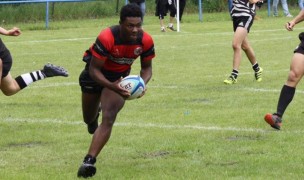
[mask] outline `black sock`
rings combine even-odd
[[[231,76],[233,76],[236,80],[238,76],[238,70],[233,69],[233,72],[232,70]]]
[[[257,63],[255,63],[252,67],[255,72],[258,72],[260,69],[259,64]]]
[[[276,114],[281,117],[282,117],[287,107],[292,100],[294,96],[295,92],[295,88],[293,87],[289,87],[291,86],[284,85],[281,90],[281,91],[277,107],[277,112],[274,114]]]
[[[88,154],[85,156],[83,163],[84,161],[84,163],[95,164],[96,160],[96,158]]]

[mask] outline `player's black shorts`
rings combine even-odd
[[[93,94],[97,93],[101,93],[103,86],[100,85],[93,80],[90,75],[89,72],[87,65],[86,67],[81,73],[79,77],[79,84],[81,87],[81,91],[84,93],[89,93]],[[120,73],[108,71],[102,71],[103,75],[110,81],[113,82],[117,80],[122,77],[129,75],[130,71],[131,70],[127,70],[127,71]]]
[[[294,53],[299,53],[304,55],[304,32],[303,32],[299,34],[299,38],[301,42],[300,43],[296,48],[294,51]]]
[[[173,1],[175,0],[172,0],[172,4],[170,5],[168,4],[168,0],[158,0],[156,7],[155,17],[156,16],[160,17],[158,18],[160,19],[164,19],[164,16],[166,16],[168,12],[169,10],[170,12],[170,17],[175,17],[176,13],[176,9]]]
[[[250,15],[247,16],[243,16],[237,17],[233,16],[232,18],[233,22],[233,26],[234,32],[236,31],[237,27],[245,27],[243,28],[247,29],[248,34],[249,32],[254,20],[254,16]]]
[[[9,51],[4,44],[0,38],[0,59],[2,62],[3,67],[2,70],[2,74],[1,79],[7,76],[12,66],[12,59],[11,55]]]

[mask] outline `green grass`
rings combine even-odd
[[[94,179],[303,179],[303,113],[303,83],[299,84],[294,100],[286,111],[281,131],[275,131],[263,121],[264,113],[275,111],[280,89],[286,80],[293,51],[299,42],[297,36],[304,29],[299,24],[292,33],[285,30],[284,25],[289,19],[282,17],[276,18],[268,17],[265,11],[259,13],[261,19],[255,22],[248,37],[254,49],[260,64],[264,70],[263,82],[255,83],[252,69],[244,53],[240,69],[239,82],[232,86],[224,85],[223,80],[229,75],[232,68],[232,25],[228,13],[212,14],[205,14],[203,23],[198,21],[198,15],[187,14],[181,24],[181,32],[177,33],[173,32],[161,33],[157,17],[149,16],[145,18],[144,29],[154,37],[157,56],[153,61],[153,77],[148,86],[147,94],[140,100],[128,101],[119,115],[110,140],[101,153],[96,164],[97,173]],[[98,20],[59,22],[52,22],[50,30],[30,30],[44,24],[19,24],[24,33],[19,37],[1,37],[13,55],[14,62],[11,74],[15,77],[19,74],[39,69],[47,62],[63,66],[69,70],[70,76],[66,78],[59,77],[47,79],[33,84],[14,96],[8,97],[0,94],[0,130],[1,134],[0,145],[0,171],[1,179],[17,180],[22,179],[38,180],[43,179],[76,179],[77,171],[92,139],[82,121],[80,92],[78,77],[85,64],[81,61],[83,52],[93,43],[100,30],[109,25],[118,23],[118,19],[116,17]],[[139,74],[139,65],[137,61],[133,66],[132,74]]]

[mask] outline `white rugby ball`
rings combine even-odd
[[[138,98],[143,92],[145,89],[145,84],[142,78],[138,75],[129,75],[122,79],[121,83],[120,81],[120,86],[125,89],[129,91],[131,95],[125,100],[130,100]]]

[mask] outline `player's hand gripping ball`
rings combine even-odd
[[[138,75],[129,75],[122,79],[121,83],[120,81],[120,86],[125,89],[129,91],[131,95],[125,100],[132,100],[137,98],[142,94],[145,89],[145,84],[142,78]]]

